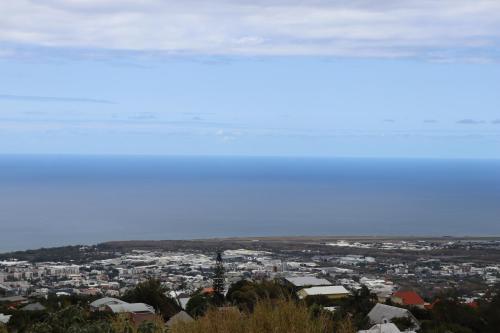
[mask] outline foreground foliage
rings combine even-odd
[[[175,301],[171,298],[166,296],[167,288],[164,287],[159,280],[154,279],[150,279],[138,284],[135,288],[130,290],[124,295],[123,300],[132,303],[144,303],[153,306],[158,313],[159,311],[165,320],[166,320],[181,310]]]
[[[283,333],[323,333],[332,332],[333,322],[331,318],[326,314],[321,314],[315,317],[312,312],[305,304],[295,302],[291,300],[281,300],[277,301],[266,300],[256,302],[253,312],[241,312],[236,308],[210,308],[205,315],[190,323],[180,323],[172,327],[172,333],[258,333],[266,332]],[[340,333],[351,333],[349,330]]]

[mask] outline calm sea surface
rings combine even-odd
[[[174,239],[228,236],[301,235],[500,235],[500,161],[439,160],[240,158],[109,157],[1,156],[0,161],[0,251],[66,244],[94,243],[109,240],[144,239]]]

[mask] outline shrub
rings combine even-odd
[[[272,301],[270,300],[262,300],[257,302],[252,313],[242,313],[234,308],[227,310],[223,310],[215,308],[209,309],[205,315],[190,323],[178,323],[172,327],[172,333],[261,333],[265,332],[282,333],[326,333],[332,331],[332,322],[327,316],[321,315],[315,318],[305,304],[287,300]]]

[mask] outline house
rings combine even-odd
[[[206,287],[202,289],[201,292],[203,294],[211,295],[214,294],[214,288],[212,287]]]
[[[19,309],[22,311],[43,311],[47,308],[38,302],[35,303],[32,303],[25,306]]]
[[[384,324],[377,324],[373,326],[368,330],[361,330],[357,332],[359,333],[402,333],[396,325],[392,323],[388,323]],[[403,331],[406,333],[416,333],[413,331]]]
[[[122,300],[110,297],[106,297],[95,300],[94,302],[90,303],[91,310],[94,311],[102,311],[107,310],[107,305],[116,304],[126,304],[126,302],[122,301]]]
[[[286,283],[292,286],[293,288],[298,289],[306,287],[323,286],[328,286],[332,284],[331,282],[325,279],[317,278],[313,276],[301,276],[299,277],[287,277],[284,279]]]
[[[181,308],[185,310],[190,299],[190,297],[179,297],[178,299],[178,303]]]
[[[340,299],[349,296],[350,292],[342,286],[317,286],[315,287],[305,288],[298,291],[297,294],[301,299],[305,298],[309,296],[318,296],[322,295],[327,297],[331,299]]]
[[[166,323],[166,326],[169,328],[173,326],[174,324],[182,322],[191,322],[195,320],[188,314],[184,311],[180,311],[169,319]]]
[[[392,302],[399,305],[408,306],[415,306],[424,309],[426,303],[425,302],[416,292],[412,291],[398,291],[393,294],[391,298]]]
[[[155,310],[152,306],[142,303],[128,303],[124,302],[119,304],[109,304],[106,306],[108,310],[115,314],[128,314],[132,321],[138,327],[142,322],[147,321],[153,321],[155,318]]]
[[[3,292],[4,295],[8,295],[12,293],[13,291],[13,289],[9,286],[5,284],[1,283],[2,281],[0,278],[0,291],[4,291]],[[0,276],[1,277],[1,274]]]
[[[12,315],[6,315],[2,313],[0,313],[0,323],[3,324],[8,324],[8,322],[9,322]]]
[[[390,323],[393,319],[398,318],[409,318],[414,324],[413,329],[417,330],[420,328],[420,324],[418,321],[409,310],[402,308],[387,305],[379,303],[377,303],[367,315],[369,319],[372,324],[385,324]]]
[[[11,307],[16,307],[22,304],[24,304],[28,303],[28,299],[22,296],[11,296],[9,297],[0,297],[0,303],[5,303]]]

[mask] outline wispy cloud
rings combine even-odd
[[[101,99],[90,98],[74,97],[65,97],[43,96],[21,95],[0,94],[0,100],[7,100],[24,101],[47,102],[80,103],[86,103],[109,104],[117,104],[114,102],[109,100]]]
[[[475,125],[484,123],[485,122],[481,120],[471,119],[464,119],[457,121],[458,124],[471,125]]]
[[[150,112],[142,112],[135,114],[128,117],[129,119],[134,120],[153,120],[158,118],[158,115],[154,113]]]
[[[492,124],[500,124],[500,119],[496,119],[492,121]]]
[[[457,58],[483,62],[498,58],[498,48],[500,44],[500,2],[489,0],[390,0],[380,1],[358,0],[314,0],[306,2],[297,0],[217,0],[206,2],[195,0],[18,0],[0,2],[0,46],[0,56],[12,56],[16,44],[51,49],[68,49],[87,50],[93,55],[97,49],[103,52],[111,51],[154,52],[161,54],[253,55],[312,55],[374,57],[416,57],[439,61],[449,61]]]

